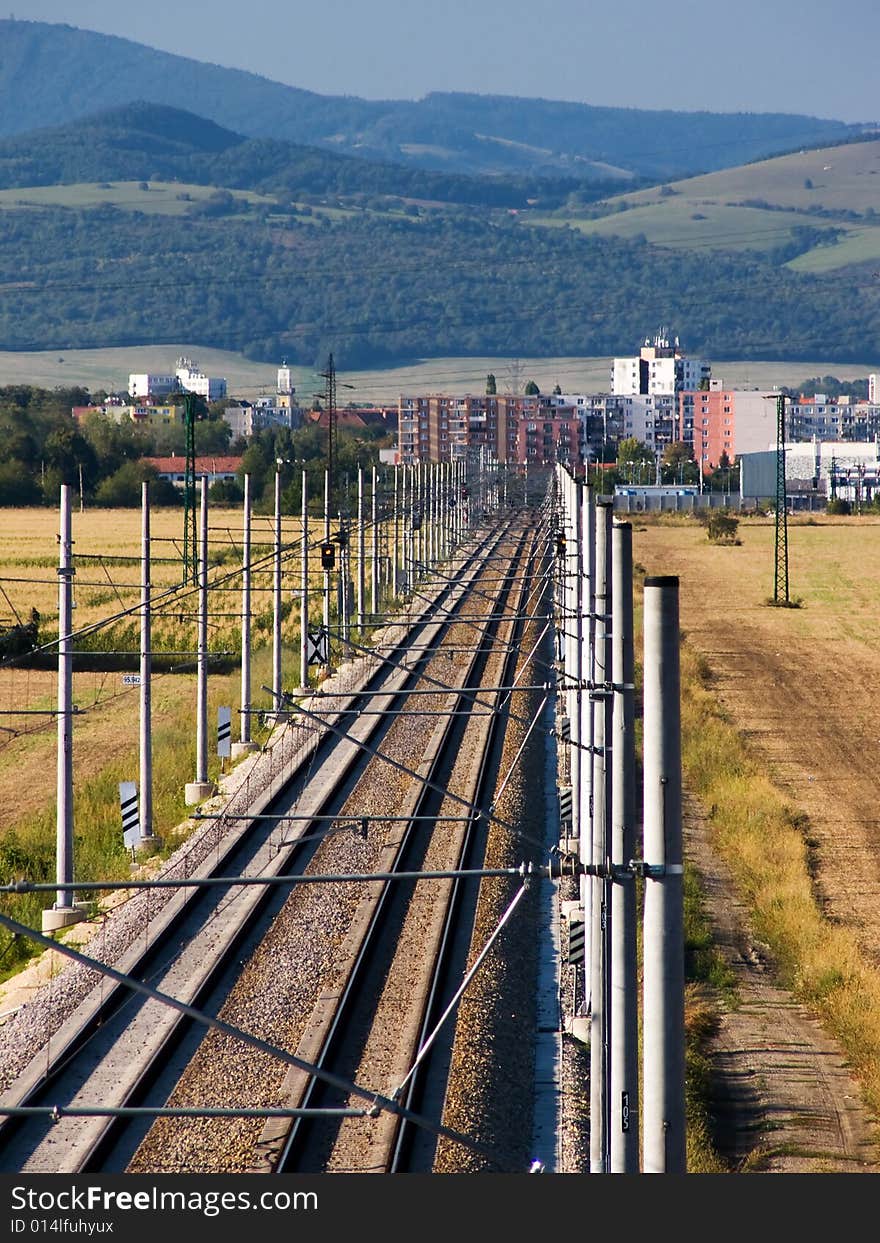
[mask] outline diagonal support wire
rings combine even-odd
[[[219,1032],[324,1081],[342,1092],[367,1100],[370,1104],[369,1115],[388,1110],[436,1135],[446,1137],[494,1160],[497,1156],[469,1137],[406,1108],[397,1101],[365,1088],[305,1060],[292,1053],[177,999],[76,950],[61,941],[57,941],[0,913],[0,925],[16,935],[24,936],[45,948],[57,952],[90,969],[96,970],[124,987],[178,1011],[201,1025]]]
[[[500,933],[509,920],[528,888],[524,882],[503,914],[498,924],[463,979],[431,1033],[423,1043],[409,1071],[393,1093],[393,1099],[398,1100],[407,1084],[430,1049],[446,1020],[453,1011]]]
[[[346,730],[323,717],[308,710],[300,702],[296,710],[320,725],[332,731],[341,738],[354,744],[374,757],[388,764],[429,789],[441,794],[445,798],[465,807],[473,814],[485,814],[475,804],[420,774],[372,745],[356,738]],[[545,855],[550,853],[545,842],[532,837],[517,826],[492,813],[488,817],[491,821],[522,840],[540,849]]]
[[[421,680],[441,692],[458,695],[467,702],[476,707],[483,707],[494,713],[497,706],[486,699],[481,698],[478,692],[460,688],[443,681],[422,670],[415,670]],[[376,650],[358,644],[350,639],[350,645],[354,651],[370,657],[398,672],[415,672],[412,668],[405,665],[399,660],[383,655]],[[339,692],[348,695],[386,695],[391,696],[408,692],[381,688],[374,691],[359,691]],[[523,726],[528,723],[527,719],[511,711],[508,718]]]
[[[531,723],[516,753],[500,786],[496,791],[493,806],[499,802],[505,788],[526,746],[532,731],[540,718],[548,701],[549,696],[545,695],[541,702]]]

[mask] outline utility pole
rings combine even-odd
[[[612,589],[611,593],[613,706],[611,732],[612,805],[610,856],[612,868],[620,869],[611,886],[610,988],[609,1148],[611,1173],[639,1173],[638,998],[635,877],[627,869],[636,852],[635,741],[632,527],[628,522],[612,524]]]
[[[378,488],[378,479],[377,468],[372,466],[371,489],[371,567],[370,590],[370,611],[374,617],[378,612],[379,578],[379,551],[378,500],[377,496]]]
[[[301,520],[301,579],[300,640],[300,687],[305,692],[309,686],[308,661],[309,586],[308,555],[309,542],[308,529],[308,478],[305,468],[302,473]]]
[[[358,629],[363,632],[365,621],[365,539],[364,516],[364,473],[362,467],[358,467],[357,484],[358,573],[357,584],[357,619]]]
[[[59,601],[57,758],[56,847],[56,879],[60,886],[72,884],[74,870],[73,843],[72,698],[72,582],[75,571],[72,562],[71,501],[68,484],[60,487],[59,563],[58,567]],[[44,932],[54,931],[84,919],[84,913],[74,906],[72,890],[58,888],[54,906],[42,912],[42,928]]]
[[[142,482],[142,570],[141,593],[141,630],[139,720],[139,769],[140,785],[139,806],[140,836],[142,840],[153,838],[151,697],[151,548],[149,482]]]
[[[780,393],[777,399],[776,495],[775,518],[775,550],[774,603],[788,605],[790,601],[789,593],[788,543],[786,489],[785,445],[785,395]]]
[[[207,478],[203,476],[201,482],[200,531],[200,550],[197,559],[198,601],[197,634],[197,700],[196,743],[196,771],[195,780],[185,785],[185,801],[187,805],[194,805],[215,793],[213,783],[208,780],[207,755],[207,704],[208,692],[207,661],[208,569],[207,564],[208,534]]]
[[[612,636],[611,617],[612,569],[611,548],[613,509],[610,502],[602,501],[596,507],[595,618],[595,640],[591,696],[593,700],[592,773],[593,778],[592,861],[599,871],[606,866],[610,855],[611,781],[612,705],[610,688],[612,675]],[[606,876],[596,874],[592,882],[591,937],[592,964],[590,1062],[590,1169],[592,1173],[608,1173],[610,1164],[609,1105],[609,1039],[610,1035],[609,986],[611,919],[610,885]]]
[[[240,741],[231,745],[231,757],[239,757],[257,747],[251,739],[251,514],[252,510],[250,473],[244,475],[244,488],[242,544],[241,650],[241,686]]]
[[[647,577],[644,583],[643,800],[644,815],[643,848],[645,884],[643,903],[643,1172],[648,1173],[685,1174],[686,1166],[683,887],[683,851],[681,793],[679,580],[675,577]]]
[[[194,427],[196,416],[196,395],[191,393],[186,393],[184,399],[185,451],[185,468],[183,493],[184,505],[184,566],[183,583],[198,586],[198,571],[195,460]]]
[[[282,615],[281,584],[281,473],[282,459],[276,459],[276,468],[274,488],[274,548],[273,571],[273,674],[272,678],[273,710],[276,714],[280,712],[282,704],[282,637],[281,633]]]

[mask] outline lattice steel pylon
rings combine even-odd
[[[184,399],[185,449],[184,502],[183,573],[183,584],[198,585],[198,576],[197,510],[195,492],[195,459],[194,426],[196,419],[196,396],[188,392]]]
[[[781,393],[777,398],[776,496],[775,517],[775,554],[774,603],[789,603],[789,582],[786,483],[785,452],[785,396]]]

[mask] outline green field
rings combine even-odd
[[[0,191],[0,209],[7,210],[29,207],[49,207],[92,208],[108,204],[122,210],[143,212],[148,214],[183,215],[193,203],[209,198],[219,187],[159,181],[146,183],[145,182],[84,183],[8,189]],[[249,203],[274,205],[274,200],[249,191],[232,190],[233,197]],[[148,185],[148,189],[141,188],[142,184]]]
[[[606,201],[610,214],[594,219],[572,210],[520,218],[538,227],[571,226],[587,234],[633,238],[642,237],[651,244],[689,250],[770,250],[789,241],[798,227],[845,230],[845,235],[836,244],[819,246],[789,263],[794,270],[819,274],[880,258],[880,184],[871,179],[880,173],[880,140],[793,154],[622,195]],[[846,212],[862,215],[862,220],[847,219]]]
[[[593,220],[566,220],[550,216],[527,217],[527,223],[549,227],[570,225],[587,235],[616,236],[631,239],[643,237],[652,244],[686,249],[765,250],[784,244],[791,239],[793,227],[807,223],[826,229],[834,227],[830,223],[808,220],[799,214],[728,205],[690,195],[673,197]],[[859,233],[880,236],[880,230],[860,229]],[[825,253],[831,253],[834,247],[822,248]]]

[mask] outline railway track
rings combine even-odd
[[[179,1001],[222,1017],[275,1049],[294,1050],[297,1062],[315,1062],[319,1078],[261,1049],[245,1049],[233,1037],[212,1032],[164,1004],[101,982],[0,1099],[0,1107],[29,1106],[34,1116],[8,1118],[0,1131],[2,1169],[51,1172],[289,1169],[301,1163],[355,1160],[329,1151],[320,1127],[282,1126],[280,1118],[265,1120],[247,1111],[296,1110],[321,1097],[321,1070],[325,1079],[345,1080],[340,1065],[356,1076],[367,1073],[349,1048],[337,1048],[338,1036],[364,1024],[351,1004],[375,990],[362,974],[373,951],[356,948],[362,931],[389,919],[401,929],[416,918],[402,904],[404,887],[416,894],[424,882],[341,882],[178,889],[155,918],[142,943],[130,947],[116,966]],[[425,816],[451,840],[443,855],[446,870],[480,857],[480,823],[471,806],[479,802],[488,762],[464,759],[474,729],[484,734],[483,755],[490,755],[502,692],[468,692],[480,672],[489,685],[503,686],[516,650],[517,623],[503,619],[523,607],[529,572],[515,573],[533,535],[521,529],[515,540],[502,528],[487,534],[455,567],[448,580],[423,584],[407,625],[398,627],[363,664],[363,686],[311,697],[286,729],[298,739],[285,771],[275,774],[255,805],[240,819],[230,815],[204,832],[217,840],[198,866],[203,877],[281,877],[315,873],[335,876],[431,867],[436,845],[427,840]],[[431,1101],[435,1117],[438,1088],[408,1081],[405,1110]],[[431,942],[454,944],[452,914],[424,916],[432,928]],[[431,1023],[430,1009],[405,1024],[411,1059]],[[394,1111],[366,1129],[393,1135],[392,1146],[400,1154],[407,1148]],[[67,1111],[92,1107],[143,1109],[137,1117],[77,1117]],[[500,557],[512,567],[484,590],[477,582]],[[421,998],[439,995],[439,975],[416,988]],[[155,1111],[189,1109],[203,1116],[155,1118]],[[381,1157],[382,1169],[409,1168],[398,1155]],[[241,1110],[221,1121],[204,1115],[212,1109]],[[365,1113],[364,1091],[348,1112]],[[391,934],[372,935],[387,950]],[[366,1168],[379,1168],[375,1145]],[[347,1006],[334,1018],[331,999]],[[54,1123],[44,1115],[50,1106],[58,1110]],[[478,601],[474,618],[460,619]]]
[[[449,1020],[441,1031],[436,1026],[464,973],[479,882],[452,878],[416,883],[377,882],[369,899],[370,912],[350,949],[350,967],[343,991],[315,1017],[315,1061],[357,1082],[372,1083],[413,1110],[441,1118],[454,1026]],[[463,674],[465,685],[486,684],[487,712],[461,714],[461,697],[451,695],[448,714],[440,719],[425,758],[435,786],[414,786],[408,797],[409,831],[389,847],[383,871],[479,869],[485,853],[486,819],[494,783],[494,746],[503,722],[502,702],[522,625],[519,615],[527,595],[528,567],[534,552],[534,536],[512,556],[490,619]],[[261,1141],[260,1156],[278,1170],[305,1172],[323,1169],[378,1172],[431,1171],[436,1134],[387,1112],[378,1119],[302,1118],[292,1123],[274,1162],[278,1125],[268,1124]],[[317,1078],[288,1075],[292,1104],[344,1108],[352,1100]],[[462,805],[473,809],[465,818],[455,816]]]

